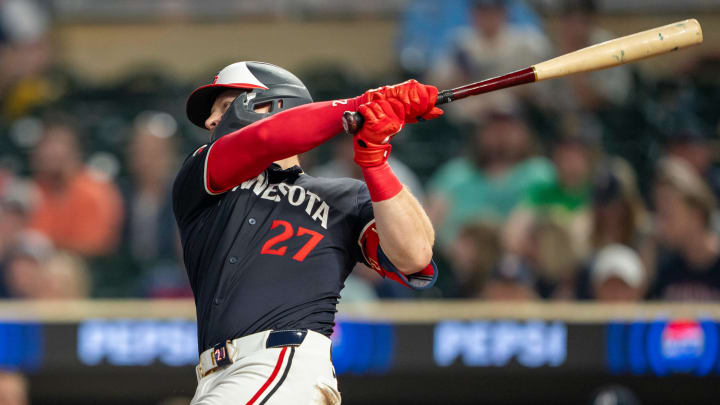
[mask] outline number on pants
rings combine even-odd
[[[283,256],[287,251],[287,246],[273,247],[277,244],[288,240],[293,237],[294,231],[292,226],[289,222],[282,220],[274,220],[271,226],[271,230],[279,226],[283,227],[283,231],[278,235],[271,238],[261,247],[261,254],[267,254]],[[291,257],[295,260],[302,262],[317,245],[323,239],[324,235],[303,227],[298,227],[297,237],[306,235],[310,235],[310,238],[300,250]]]

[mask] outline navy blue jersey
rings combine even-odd
[[[310,329],[328,336],[332,333],[337,303],[345,280],[356,263],[364,260],[358,241],[361,231],[373,218],[372,204],[365,184],[359,180],[315,178],[303,173],[298,166],[284,170],[274,164],[259,175],[222,194],[214,195],[206,189],[205,162],[209,147],[202,147],[186,159],[175,181],[173,192],[173,207],[180,230],[186,268],[194,294],[198,321],[198,342],[200,352],[226,340],[270,329]]]

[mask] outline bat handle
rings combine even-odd
[[[363,127],[364,119],[360,113],[351,111],[346,111],[343,113],[342,122],[343,128],[346,133],[350,135],[355,135]],[[444,90],[439,92],[435,105],[445,104],[450,102],[454,99],[452,90]]]

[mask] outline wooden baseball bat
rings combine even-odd
[[[439,91],[436,105],[444,104],[467,97],[518,85],[616,66],[659,55],[701,43],[703,39],[701,26],[696,19],[689,19],[611,40],[556,57],[521,70],[452,89]],[[363,118],[358,112],[346,111],[343,116],[343,127],[348,134],[356,134],[362,126]]]

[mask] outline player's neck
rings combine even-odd
[[[299,166],[299,160],[297,155],[288,158],[273,162],[279,165],[282,169],[287,169],[294,166]]]

